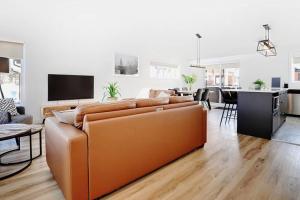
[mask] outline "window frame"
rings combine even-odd
[[[23,72],[22,64],[22,60],[20,59],[9,58],[9,73],[4,73],[3,75],[8,75],[10,74],[12,70],[19,75],[18,76],[18,84],[16,84],[18,87],[17,91],[18,93],[15,98],[10,96],[6,96],[8,95],[6,94],[10,92],[5,89],[5,84],[7,84],[8,83],[1,83],[1,88],[3,92],[4,96],[4,98],[13,98],[13,99],[16,104],[20,104],[21,103],[21,99],[22,95],[21,96],[22,84],[22,73],[23,75],[22,70]],[[15,67],[20,67],[20,72],[19,74],[17,70],[14,70],[12,65],[17,66]],[[15,64],[18,59],[20,63],[20,66],[16,65]],[[2,80],[0,81],[2,82]]]
[[[299,68],[300,71],[300,62],[298,63],[294,63],[294,59],[297,58],[299,58],[300,60],[300,54],[298,53],[296,54],[291,55],[290,59],[290,63],[289,78],[292,84],[293,83],[298,83],[299,85],[300,81],[300,75],[297,76],[299,76],[299,80],[295,80],[295,69],[296,67]]]

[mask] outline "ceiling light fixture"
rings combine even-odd
[[[201,67],[200,62],[200,39],[203,37],[198,33],[196,33],[197,41],[197,54],[196,65],[192,64],[191,67],[201,68],[205,68],[203,67]]]
[[[276,56],[277,54],[276,48],[275,48],[274,44],[270,41],[269,36],[270,26],[267,24],[263,25],[263,26],[265,30],[265,39],[258,42],[257,51],[258,52],[266,57],[272,56]]]

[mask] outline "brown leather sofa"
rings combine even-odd
[[[196,102],[191,101],[188,97],[172,97],[168,98],[131,100],[108,104],[95,104],[80,106],[76,110],[75,125],[80,128],[58,122],[56,118],[52,117],[46,119],[45,125],[46,133],[46,156],[48,165],[54,177],[65,196],[69,200],[74,199],[78,200],[95,199],[111,192],[121,187],[202,146],[206,143],[206,126],[207,114],[205,109]]]

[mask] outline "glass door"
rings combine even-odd
[[[206,87],[210,88],[210,101],[213,102],[218,103],[222,102],[221,97],[219,90],[219,88],[239,88],[240,86],[240,71],[239,64],[237,63],[228,63],[224,64],[220,64],[210,65],[206,66]]]

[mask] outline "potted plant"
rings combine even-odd
[[[254,82],[255,86],[255,89],[258,90],[262,89],[263,86],[265,86],[265,82],[263,80],[259,79],[258,79]]]
[[[182,76],[184,80],[185,83],[187,84],[190,91],[192,90],[192,85],[196,82],[197,78],[197,76],[195,74],[189,75],[182,74]]]
[[[117,82],[112,82],[107,84],[109,85],[105,87],[104,86],[105,91],[102,99],[102,102],[106,96],[107,98],[107,100],[110,101],[114,101],[118,100],[118,96],[121,96],[118,84]]]

